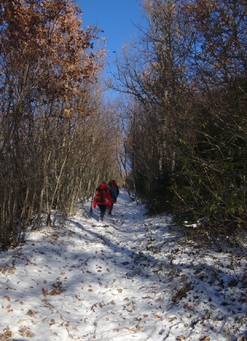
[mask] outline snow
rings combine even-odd
[[[103,222],[98,222],[99,212],[98,208],[93,211],[92,217],[89,217],[90,202],[79,205],[77,213],[64,222],[57,220],[55,227],[49,229],[44,226],[33,232],[27,232],[25,243],[16,248],[1,252],[0,267],[0,341],[28,341],[65,341],[69,340],[124,341],[128,340],[143,341],[181,340],[220,341],[244,341],[247,336],[247,270],[246,239],[242,239],[242,246],[226,245],[222,248],[201,246],[186,239],[182,232],[172,224],[171,218],[167,216],[148,217],[142,205],[132,201],[125,190],[121,188],[118,200],[113,209],[113,216],[106,215]]]

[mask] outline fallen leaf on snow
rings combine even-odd
[[[43,288],[42,287],[42,292],[44,296],[46,296],[48,292],[48,290],[47,290]]]
[[[97,303],[96,302],[93,306],[92,304],[91,311],[92,309],[95,313],[95,308],[97,308]]]
[[[19,332],[21,336],[26,337],[31,337],[35,336],[35,334],[31,332],[30,328],[25,326],[23,326],[19,328]]]
[[[178,318],[176,317],[171,317],[167,319],[169,320],[167,321],[172,322],[176,319]]]
[[[30,309],[29,309],[26,314],[29,316],[31,316],[31,317],[36,315],[37,312],[35,312]]]
[[[131,328],[126,327],[124,328],[130,332],[135,332],[135,330]]]
[[[140,331],[141,327],[139,326],[134,327],[136,328],[132,328],[126,327],[124,328],[130,332],[136,333],[136,332]]]
[[[3,297],[3,298],[9,301],[10,301],[10,297],[6,295]]]
[[[162,302],[163,300],[163,298],[159,297],[161,298],[156,299],[155,302]]]
[[[2,334],[0,334],[1,337],[3,337],[3,340],[9,340],[7,339],[12,338],[13,334],[10,329],[8,325],[6,328],[5,327],[3,331],[5,332]]]
[[[49,326],[50,324],[50,326],[55,324],[55,320],[53,319],[51,319],[50,322]]]
[[[52,290],[51,290],[49,294],[52,295],[58,295],[61,293],[55,289],[54,289]]]
[[[210,341],[210,338],[205,336],[206,335],[202,335],[199,339],[201,341]]]

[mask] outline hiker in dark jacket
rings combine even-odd
[[[110,209],[112,205],[112,199],[106,183],[104,182],[103,182],[97,187],[93,202],[93,207],[96,208],[97,204],[100,210],[100,218],[99,220],[103,221],[106,210],[106,209]]]
[[[117,193],[115,189],[111,186],[111,182],[110,184],[109,182],[108,187],[111,197],[112,201],[111,205],[109,209],[109,215],[113,214],[112,213],[112,211],[114,204],[115,202],[116,204]]]
[[[119,194],[119,189],[118,185],[117,185],[115,180],[113,180],[109,182],[108,186],[109,188],[109,186],[115,190],[116,194],[116,196],[114,200],[114,203],[116,203],[117,198]]]

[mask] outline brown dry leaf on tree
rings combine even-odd
[[[8,38],[8,44],[4,47],[15,52],[12,59],[13,66],[32,65],[38,64],[40,69],[36,68],[36,85],[49,96],[56,96],[56,98],[71,99],[78,94],[78,91],[84,79],[90,79],[96,74],[98,69],[102,67],[100,62],[103,52],[88,52],[92,45],[91,40],[94,38],[96,33],[89,30],[85,31],[81,27],[81,19],[77,16],[78,10],[76,6],[70,1],[66,2],[59,0],[52,3],[48,2],[37,3],[38,2],[27,5],[21,2],[15,5],[8,1],[4,1],[5,11],[4,21],[8,26],[8,31],[3,36],[3,43],[5,43],[5,37]],[[78,101],[75,101],[73,107],[64,108],[64,112],[68,117],[72,117]]]

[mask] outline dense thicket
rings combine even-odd
[[[192,1],[180,0],[145,0],[144,5],[148,25],[140,30],[140,38],[136,44],[125,50],[122,59],[117,61],[118,67],[116,89],[132,95],[135,103],[126,108],[129,132],[125,140],[126,156],[131,166],[130,176],[138,193],[147,200],[150,210],[155,212],[170,209],[184,220],[199,221],[203,231],[206,225],[208,231],[232,231],[246,226],[246,194],[247,124],[246,120],[247,110],[247,68],[247,1],[196,0]]]
[[[103,102],[100,83],[96,81],[103,66],[104,51],[94,52],[93,42],[97,37],[97,28],[84,30],[81,26],[80,11],[71,0],[0,0],[0,126],[0,240],[1,244],[18,243],[22,230],[30,223],[34,229],[39,222],[41,214],[46,213],[47,225],[51,225],[51,211],[55,208],[66,215],[72,212],[78,199],[90,195],[98,182],[107,177],[117,165],[114,159],[110,165],[106,159],[116,152],[117,145],[112,141],[111,132],[115,124],[112,113]]]

